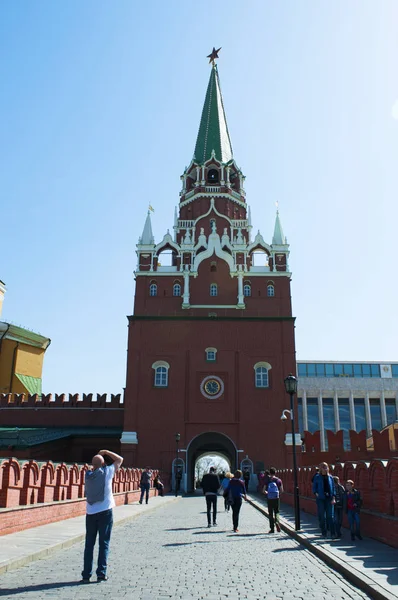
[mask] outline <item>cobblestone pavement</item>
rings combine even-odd
[[[115,528],[112,535],[108,574],[110,579],[104,583],[79,584],[83,552],[82,543],[0,576],[0,595],[7,598],[28,599],[86,600],[130,598],[134,600],[194,599],[218,600],[222,598],[235,599],[262,599],[305,600],[358,599],[369,598],[283,533],[268,535],[268,521],[257,511],[248,505],[242,507],[239,533],[233,534],[230,514],[223,512],[219,514],[217,527],[207,528],[204,499],[200,497],[183,498],[176,502],[150,511],[130,522]]]

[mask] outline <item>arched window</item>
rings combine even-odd
[[[217,169],[209,169],[207,179],[209,184],[218,183],[219,181],[219,173]]]
[[[215,348],[208,348],[205,350],[206,354],[206,361],[211,362],[215,362],[216,360],[217,349]]]
[[[163,361],[157,361],[151,366],[154,370],[154,387],[168,387],[168,373],[170,366],[167,362]]]
[[[274,285],[270,284],[268,284],[267,287],[267,296],[270,297],[274,297],[275,295],[275,290]]]
[[[178,282],[173,285],[173,296],[181,296],[181,286]]]
[[[157,296],[157,284],[155,282],[151,282],[149,290],[149,295],[152,296]]]
[[[216,261],[212,261],[211,263],[210,270],[212,272],[216,272],[217,270],[217,265]]]
[[[251,295],[251,285],[249,284],[245,284],[243,288],[243,293],[245,297],[250,297]]]
[[[217,284],[212,283],[210,286],[210,296],[215,297],[218,295],[218,289]]]
[[[271,369],[271,365],[266,362],[259,362],[254,365],[255,377],[255,388],[269,388],[269,370]]]

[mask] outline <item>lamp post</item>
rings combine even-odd
[[[296,531],[300,530],[300,511],[299,492],[297,476],[297,461],[296,454],[295,431],[294,406],[294,394],[297,393],[297,379],[290,373],[284,380],[286,392],[290,395],[290,410],[292,433],[293,460],[294,478],[294,498],[295,520],[295,529]]]
[[[175,435],[176,447],[176,451],[175,470],[175,495],[177,498],[178,488],[177,480],[178,462],[178,447],[181,436],[180,433],[176,433]]]

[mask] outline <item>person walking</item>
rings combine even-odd
[[[211,528],[211,509],[213,509],[213,526],[217,526],[217,499],[218,491],[220,487],[220,481],[218,476],[215,471],[215,467],[210,467],[209,473],[205,474],[202,479],[202,485],[203,493],[206,499],[207,515],[208,527]]]
[[[333,478],[329,473],[329,469],[328,464],[324,462],[319,465],[319,474],[316,474],[313,480],[313,492],[316,498],[319,524],[323,537],[327,537],[327,530],[329,529],[333,540],[335,538],[334,515],[335,493],[335,488]]]
[[[242,497],[247,500],[245,484],[242,480],[242,471],[236,470],[232,479],[231,479],[226,491],[229,495],[230,500],[232,504],[232,512],[233,530],[236,534],[239,530],[238,528],[239,522],[239,515],[242,504]]]
[[[251,475],[249,468],[246,467],[243,472],[243,476],[245,488],[245,492],[248,494]]]
[[[344,486],[340,482],[339,477],[335,476],[333,478],[335,486],[335,494],[336,502],[334,506],[334,515],[335,533],[337,538],[341,538],[341,531],[343,515],[344,510],[343,505],[345,490]]]
[[[157,474],[154,480],[154,486],[158,491],[158,495],[162,497],[164,496],[164,485],[161,480],[159,474]]]
[[[82,574],[82,583],[88,584],[92,575],[94,550],[97,534],[99,538],[99,544],[98,561],[96,573],[98,582],[107,581],[107,562],[113,522],[113,508],[115,504],[113,494],[112,483],[114,475],[123,462],[123,458],[117,454],[108,450],[100,450],[98,454],[93,457],[91,469],[86,472],[85,479],[86,513],[86,533],[84,555],[84,564]],[[108,466],[105,463],[104,456],[109,457],[114,463]]]
[[[276,469],[272,467],[270,470],[270,474],[266,490],[264,492],[267,497],[267,501],[269,517],[270,529],[269,533],[274,533],[275,525],[278,532],[280,532],[280,493],[283,492],[283,485],[281,479],[276,477]]]
[[[360,532],[360,510],[362,505],[362,501],[360,493],[354,486],[354,482],[351,480],[347,480],[346,485],[346,489],[343,500],[344,508],[347,514],[351,533],[351,540],[354,541],[356,536],[359,540],[363,539]]]
[[[148,467],[146,467],[141,476],[140,482],[140,486],[141,492],[140,497],[139,504],[142,504],[144,496],[145,494],[145,501],[148,505],[149,495],[150,486],[151,482],[152,472]]]
[[[223,491],[224,503],[225,512],[230,510],[230,504],[228,498],[228,492],[226,491],[230,481],[233,476],[230,472],[227,472],[221,482],[221,486]]]

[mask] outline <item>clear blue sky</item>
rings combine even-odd
[[[186,1],[72,0],[68,2],[5,0],[0,4],[0,214],[1,230],[0,277],[8,286],[2,318],[38,331],[53,339],[45,360],[44,391],[61,392],[120,391],[125,383],[127,315],[133,313],[135,245],[142,230],[149,201],[154,206],[153,225],[157,241],[173,223],[174,206],[178,203],[179,177],[192,156],[209,73],[206,57],[213,46],[221,46],[219,69],[228,122],[236,160],[246,175],[247,200],[252,209],[253,224],[270,242],[277,200],[284,229],[291,247],[292,288],[298,359],[398,360],[396,245],[398,186],[398,3],[394,0],[307,1],[233,0],[227,3]]]

